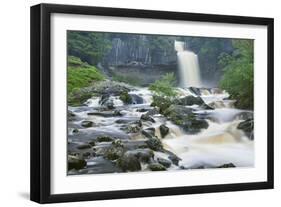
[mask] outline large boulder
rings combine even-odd
[[[171,105],[166,111],[165,109],[164,115],[166,116],[172,121],[176,124],[180,126],[188,133],[197,133],[201,131],[201,129],[205,129],[209,126],[207,121],[199,117],[194,113],[193,114],[193,109],[185,107],[186,106],[176,105]]]
[[[169,129],[166,125],[162,124],[161,126],[160,124],[160,128],[159,126],[161,137],[163,138],[169,133]]]
[[[110,160],[116,160],[120,158],[123,154],[124,152],[124,148],[122,147],[117,147],[113,146],[109,148],[105,151],[104,156],[106,158]]]
[[[151,121],[149,122],[155,123],[155,121],[150,115],[144,114],[142,115],[141,116],[141,120],[144,121]]]
[[[163,146],[161,141],[156,137],[152,137],[154,138],[150,138],[145,142],[149,148],[155,151],[161,151],[163,150]]]
[[[118,159],[116,163],[118,167],[122,169],[122,171],[126,172],[129,171],[137,171],[141,170],[141,166],[140,162],[136,156],[134,154],[126,152],[123,156]]]
[[[193,93],[198,96],[201,96],[201,93],[200,88],[193,87],[189,87],[189,90]]]
[[[136,150],[127,151],[127,153],[129,153],[133,155],[141,162],[148,163],[152,160],[153,160],[154,154],[152,150],[148,149],[134,149]]]
[[[151,127],[149,128],[147,128],[141,131],[142,134],[147,138],[151,138],[155,137],[155,128]]]
[[[180,105],[184,105],[188,106],[195,105],[200,105],[204,104],[204,100],[203,102],[202,98],[193,96],[191,95],[175,100],[175,104]]]
[[[152,171],[166,171],[166,167],[159,163],[152,163],[148,165],[148,168]]]
[[[115,140],[111,137],[109,136],[108,136],[99,136],[96,138],[97,142],[111,142]]]
[[[121,93],[119,98],[120,98],[121,101],[125,104],[132,104],[132,98],[128,93],[128,91],[125,91]]]
[[[240,124],[236,127],[239,129],[243,131],[250,140],[253,140],[254,138],[254,131],[253,133],[254,127],[254,120],[250,118],[251,119],[248,119],[239,123]]]
[[[162,158],[157,158],[157,161],[162,165],[167,168],[169,168],[171,166],[172,162],[169,160]]]
[[[77,157],[76,156],[68,155],[68,170],[74,169],[76,170],[83,169],[86,165],[87,164],[85,160]]]
[[[91,121],[82,121],[81,126],[86,127],[84,128],[92,127],[94,123]]]
[[[129,94],[129,95],[131,98],[131,104],[143,104],[144,101],[142,97],[136,94]]]

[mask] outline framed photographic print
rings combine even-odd
[[[31,200],[42,203],[94,200],[216,192],[261,189],[273,189],[273,19],[269,18],[233,16],[172,12],[47,4],[31,6]]]

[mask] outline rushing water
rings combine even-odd
[[[191,86],[200,87],[201,85],[200,73],[198,59],[197,55],[191,51],[185,50],[184,46],[184,42],[176,41],[175,42],[175,49],[177,52],[179,70],[180,78],[180,84],[182,87],[186,87]]]
[[[208,104],[213,104],[214,110],[197,110],[196,113],[204,115],[208,121],[209,127],[196,134],[186,134],[183,130],[163,116],[159,114],[153,116],[156,122],[152,124],[143,123],[144,127],[154,127],[156,130],[156,136],[161,137],[159,127],[163,123],[169,128],[169,134],[161,140],[166,149],[176,154],[181,160],[178,166],[173,166],[167,170],[179,169],[179,167],[188,169],[193,168],[197,168],[201,166],[208,167],[212,167],[222,165],[228,163],[232,163],[238,167],[249,167],[254,166],[254,143],[246,137],[242,131],[237,129],[237,125],[241,122],[241,113],[248,112],[233,108],[232,102],[224,99],[230,96],[225,92],[216,93],[208,90],[201,89],[202,99]],[[113,135],[125,133],[120,128],[121,124],[116,121],[121,117],[108,117],[88,115],[87,113],[93,109],[101,107],[99,103],[100,98],[94,97],[87,101],[85,108],[77,107],[68,107],[71,111],[81,118],[81,120],[72,122],[73,125],[78,125],[85,120],[93,121],[95,126],[80,130],[86,134],[94,131],[105,132],[112,132]],[[118,96],[111,97],[115,106],[119,108],[123,119],[132,120],[139,120],[141,115],[146,112],[139,112],[138,109],[151,108],[152,96],[151,92],[146,88],[139,88],[129,94],[136,95],[142,98],[144,102],[128,105],[124,105]],[[182,96],[192,95],[196,96],[190,89],[178,88],[178,93]],[[139,135],[129,135],[131,140],[141,140],[144,138]],[[155,156],[164,158],[168,155],[160,152],[155,152]],[[194,105],[193,108],[198,109],[198,105]],[[80,139],[87,139],[87,135],[85,137]],[[82,140],[76,140],[77,143]]]

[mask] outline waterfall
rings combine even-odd
[[[175,50],[177,51],[178,63],[180,79],[180,86],[183,87],[188,87],[192,86],[195,87],[199,87],[201,86],[200,73],[198,58],[196,54],[190,51],[186,50],[185,49],[185,43],[180,41],[175,41]]]

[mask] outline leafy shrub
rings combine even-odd
[[[157,96],[161,96],[169,98],[174,98],[177,94],[175,88],[174,89],[175,83],[175,77],[173,73],[168,73],[164,75],[160,80],[156,80],[153,84],[150,85],[149,89],[154,92]]]
[[[236,106],[240,108],[247,109],[253,109],[254,101],[254,91],[253,87],[254,82],[253,59],[253,40],[233,40],[233,46],[235,49],[231,55],[227,54],[222,54],[219,59],[219,63],[223,66],[224,73],[222,78],[220,82],[220,87],[224,89],[230,93],[232,98],[236,99]]]

